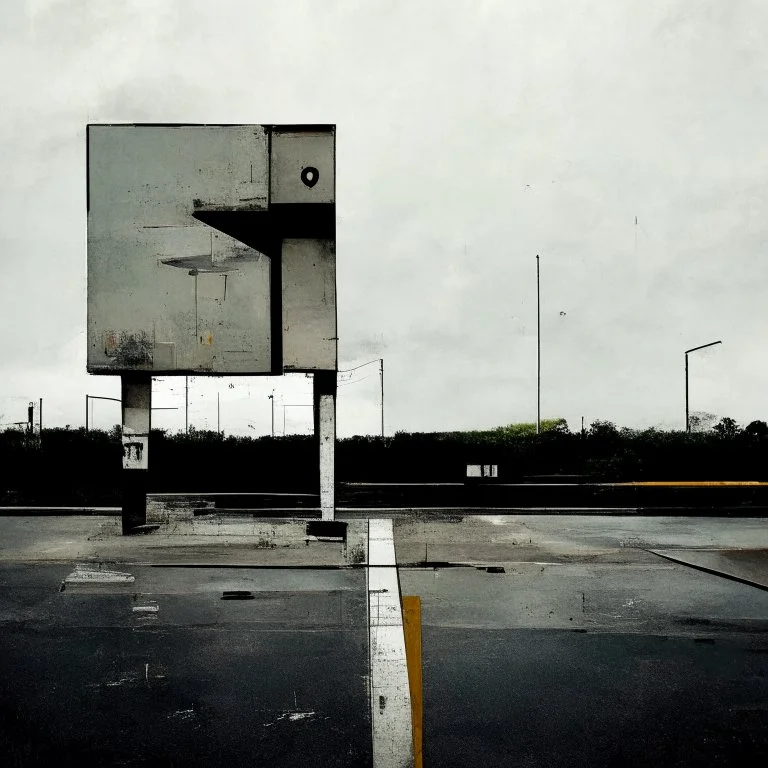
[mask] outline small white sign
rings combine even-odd
[[[148,436],[130,435],[124,434],[122,438],[123,452],[123,469],[148,469]]]
[[[498,477],[498,465],[467,465],[467,469],[466,476],[474,478],[485,477]]]

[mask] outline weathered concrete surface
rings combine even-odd
[[[450,519],[441,519],[398,516],[394,521],[398,563],[443,562],[481,564],[485,562],[600,559],[621,562],[638,558],[637,550],[681,548],[724,548],[751,549],[768,547],[768,527],[763,519],[743,518],[639,517],[606,517],[526,515],[495,515],[467,516],[457,515]]]
[[[693,549],[768,549],[768,527],[763,519],[745,518],[717,519],[560,516],[500,516],[485,515],[442,519],[396,516],[393,523],[398,564],[445,562],[475,564],[518,561],[522,562],[555,561],[653,562],[656,558],[646,550]],[[111,516],[24,517],[18,516],[0,518],[0,560],[52,560],[111,559],[117,561],[151,562],[155,557],[167,560],[173,556],[204,561],[217,556],[234,563],[241,557],[254,564],[362,564],[367,521],[357,518],[348,520],[347,544],[305,540],[306,520],[270,519],[215,514],[196,516],[185,513],[186,517],[168,520],[159,530],[144,536],[121,537],[119,517]]]
[[[122,537],[119,517],[89,517],[58,518],[22,517],[0,518],[0,561],[33,562],[87,562],[214,565],[335,567],[361,564],[364,560],[363,543],[368,525],[363,521],[349,521],[347,542],[317,541],[306,535],[306,521],[281,520],[229,519],[225,517],[197,518],[175,521],[145,535]]]
[[[556,530],[535,521],[528,532],[513,525],[493,543],[505,572],[494,573],[472,567],[399,568],[402,591],[421,596],[423,630],[424,764],[450,768],[468,766],[591,766],[597,768],[657,765],[705,768],[728,765],[764,765],[768,760],[768,592],[658,557],[641,548],[648,540],[687,545],[688,549],[670,551],[673,557],[712,557],[707,550],[690,551],[690,546],[711,546],[712,539],[743,546],[764,538],[764,521],[725,521],[647,521],[644,528],[603,518]],[[490,554],[481,547],[483,526],[453,525],[454,536],[463,531],[465,540],[450,542],[448,525],[430,532],[431,539],[450,558]],[[426,531],[400,525],[399,555],[414,536],[426,537]],[[741,549],[733,557],[749,561],[756,553]]]
[[[215,502],[201,498],[189,497],[164,497],[153,495],[147,495],[147,522],[165,525],[169,525],[176,522],[195,519],[195,511],[208,510],[214,510]]]

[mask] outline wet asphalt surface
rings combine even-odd
[[[460,524],[450,529],[401,528],[401,544],[409,562],[428,536],[430,558],[499,560],[503,574],[472,567],[400,569],[401,592],[422,596],[425,766],[754,766],[768,764],[768,592],[653,556],[647,547],[765,546],[760,520],[582,518],[490,519],[492,534]],[[60,587],[75,562],[34,562],[35,551],[58,559],[70,540],[77,551],[94,524],[87,520],[47,518],[45,523],[6,519],[0,546],[0,753],[11,766],[363,766],[371,764],[364,570],[315,570],[159,567],[105,564],[135,576],[135,582]],[[251,599],[221,599],[234,591]]]
[[[703,639],[643,635],[574,633],[563,630],[469,630],[429,627],[424,629],[425,665],[425,765],[454,766],[764,766],[768,757],[768,642],[746,637]]]
[[[427,766],[762,766],[768,764],[768,592],[646,556],[638,553],[638,563],[619,565],[507,563],[504,574],[491,574],[475,569],[401,570],[402,593],[422,595],[424,704],[424,759]]]
[[[367,766],[371,760],[367,683],[367,625],[364,572],[300,572],[131,568],[135,583],[59,588],[71,565],[5,565],[0,568],[0,753],[6,766]],[[252,599],[221,599],[224,591],[252,593]]]

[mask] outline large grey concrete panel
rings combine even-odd
[[[335,249],[335,242],[331,240],[288,239],[283,242],[282,252],[283,354],[285,370],[335,370],[337,366],[337,341]]]
[[[335,127],[327,126],[196,125],[92,125],[88,127],[88,372],[105,374],[132,371],[208,374],[282,374],[284,370],[335,370],[337,349],[335,250]]]
[[[238,211],[266,210],[268,202],[268,159],[266,133],[262,126],[180,126],[90,125],[88,135],[88,369],[92,372],[117,372],[121,370],[190,371],[229,373],[267,372],[271,369],[270,286],[270,262],[265,256],[193,218],[199,208]]]

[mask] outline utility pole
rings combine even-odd
[[[39,436],[40,442],[42,442],[43,420],[42,421],[43,405],[43,399],[42,396],[39,400]]]
[[[540,311],[540,273],[539,256],[537,253],[536,260],[537,296],[537,411],[536,434],[540,434],[541,428],[541,334]]]
[[[217,433],[219,434],[221,433],[220,426],[220,394],[221,393],[217,392]]]
[[[380,367],[381,389],[381,437],[384,437],[384,374],[383,357],[380,361]]]
[[[267,396],[271,401],[271,436],[274,437],[275,435],[275,419],[274,396],[274,389],[271,395]]]
[[[188,374],[185,378],[185,432],[188,436],[189,429],[188,410]]]
[[[379,362],[380,382],[381,428],[381,436],[384,437],[384,371],[383,358],[379,358],[367,362],[349,369],[341,370],[337,371],[337,373],[351,373],[359,369]],[[356,382],[348,382],[352,384]]]

